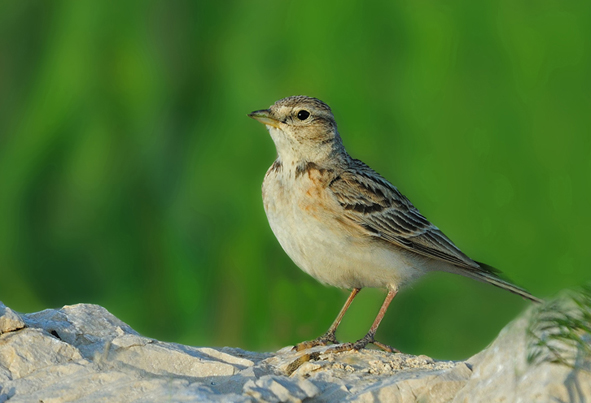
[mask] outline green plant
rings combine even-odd
[[[537,364],[548,362],[567,366],[571,368],[589,370],[584,364],[591,356],[591,285],[586,285],[579,291],[570,291],[559,297],[537,308],[533,314],[528,329],[528,363]]]

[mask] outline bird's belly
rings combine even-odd
[[[399,248],[376,240],[364,233],[337,213],[337,208],[331,208],[330,200],[325,200],[321,194],[307,191],[305,182],[287,189],[279,183],[270,183],[266,182],[263,188],[265,209],[270,226],[280,244],[297,266],[320,282],[341,288],[392,287],[396,288],[423,273],[415,268],[410,256]]]

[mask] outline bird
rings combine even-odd
[[[502,278],[500,272],[488,265],[474,261],[465,254],[437,227],[427,220],[411,202],[397,188],[360,160],[352,158],[344,148],[331,107],[317,98],[300,95],[280,99],[268,108],[251,112],[247,115],[265,125],[275,145],[277,157],[266,173],[262,186],[263,204],[271,230],[286,253],[299,268],[323,284],[352,290],[343,307],[326,333],[313,340],[300,343],[293,348],[297,351],[332,344],[332,351],[360,350],[371,343],[385,351],[399,352],[392,347],[376,341],[375,334],[392,300],[400,289],[422,276],[434,271],[448,272],[491,284],[535,302],[543,302],[527,291]],[[361,289],[366,288],[386,288],[388,293],[370,329],[363,338],[351,343],[338,343],[336,331],[348,308]]]

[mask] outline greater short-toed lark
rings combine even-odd
[[[350,296],[327,333],[315,340],[298,344],[295,348],[299,350],[329,343],[337,343],[335,332],[348,307],[361,288],[366,287],[388,288],[388,294],[373,324],[365,337],[354,343],[341,344],[334,347],[335,351],[359,349],[371,343],[391,352],[393,348],[375,341],[374,335],[390,303],[400,287],[431,271],[443,271],[490,283],[536,302],[541,301],[529,293],[499,277],[498,272],[489,266],[474,261],[464,254],[435,226],[424,217],[399,190],[365,164],[349,156],[342,143],[334,117],[329,106],[317,99],[304,96],[292,96],[278,101],[269,108],[252,112],[249,116],[265,124],[276,146],[277,158],[266,174],[262,189],[264,206],[271,228],[284,250],[301,269],[323,283],[342,288],[352,289]]]

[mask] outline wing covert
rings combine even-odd
[[[337,200],[345,210],[345,217],[367,231],[372,235],[424,256],[444,261],[464,268],[478,269],[479,265],[464,254],[435,226],[428,221],[397,188],[392,185],[369,167],[360,161],[352,159],[350,169],[342,172],[329,184],[329,188]]]

